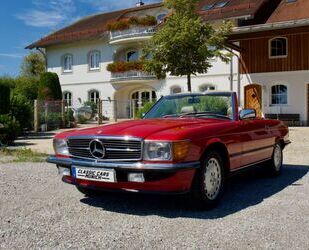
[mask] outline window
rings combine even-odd
[[[100,68],[100,52],[98,51],[93,51],[89,53],[89,69],[92,70],[99,70]]]
[[[127,59],[126,57],[127,62],[137,61],[138,59],[138,52],[136,51],[130,51],[128,52],[127,53]]]
[[[93,102],[94,103],[98,103],[100,96],[99,91],[95,90],[91,90],[90,92],[89,90],[89,98],[88,96],[89,101]]]
[[[177,94],[182,92],[182,91],[181,87],[177,86],[175,86],[171,88],[171,94]]]
[[[63,99],[70,108],[72,105],[72,93],[67,91],[63,93]]]
[[[269,44],[270,48],[269,47],[270,58],[286,57],[287,55],[287,38],[279,37],[280,38],[275,38],[270,40]]]
[[[199,86],[199,91],[202,92],[208,91],[212,91],[216,89],[215,86],[207,84]]]
[[[273,85],[271,89],[271,104],[274,105],[284,105],[288,104],[288,91],[287,86],[283,85]]]
[[[74,57],[70,54],[67,54],[63,56],[63,72],[72,72],[73,58]]]
[[[157,16],[157,23],[159,24],[163,22],[165,17],[166,17],[167,14],[166,13],[162,13],[158,15]]]
[[[219,2],[215,4],[213,8],[221,8],[225,7],[228,3],[228,1],[222,1],[224,2]]]

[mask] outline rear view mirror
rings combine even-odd
[[[252,109],[243,109],[245,110],[241,110],[239,115],[240,119],[241,120],[248,119],[252,119],[256,118],[256,110]]]

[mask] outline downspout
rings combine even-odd
[[[234,78],[233,71],[233,57],[232,55],[230,62],[230,91],[233,91],[233,79],[234,81],[233,76]]]
[[[46,52],[42,50],[42,49],[37,47],[36,50],[40,52],[43,56],[45,60],[45,71],[47,71],[47,69],[48,65]]]

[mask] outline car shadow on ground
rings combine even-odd
[[[256,168],[239,174],[231,178],[227,181],[225,194],[219,206],[212,210],[208,211],[194,210],[188,203],[188,199],[183,196],[175,196],[169,195],[167,196],[125,193],[104,193],[102,197],[98,198],[90,198],[86,197],[80,200],[81,202],[95,207],[99,207],[107,211],[116,212],[126,214],[143,216],[156,215],[171,218],[181,217],[203,219],[213,219],[222,218],[240,211],[249,207],[254,206],[264,201],[264,199],[271,197],[291,185],[300,186],[304,184],[300,180],[309,172],[309,166],[295,165],[285,165],[281,176],[274,178],[268,177],[263,168]]]

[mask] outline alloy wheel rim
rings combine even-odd
[[[279,171],[282,165],[282,154],[281,147],[278,145],[276,145],[274,152],[274,164],[277,171]]]
[[[210,158],[206,164],[206,168],[204,182],[205,192],[208,199],[213,200],[217,197],[220,191],[221,183],[221,175],[222,175],[219,161],[215,158]]]

